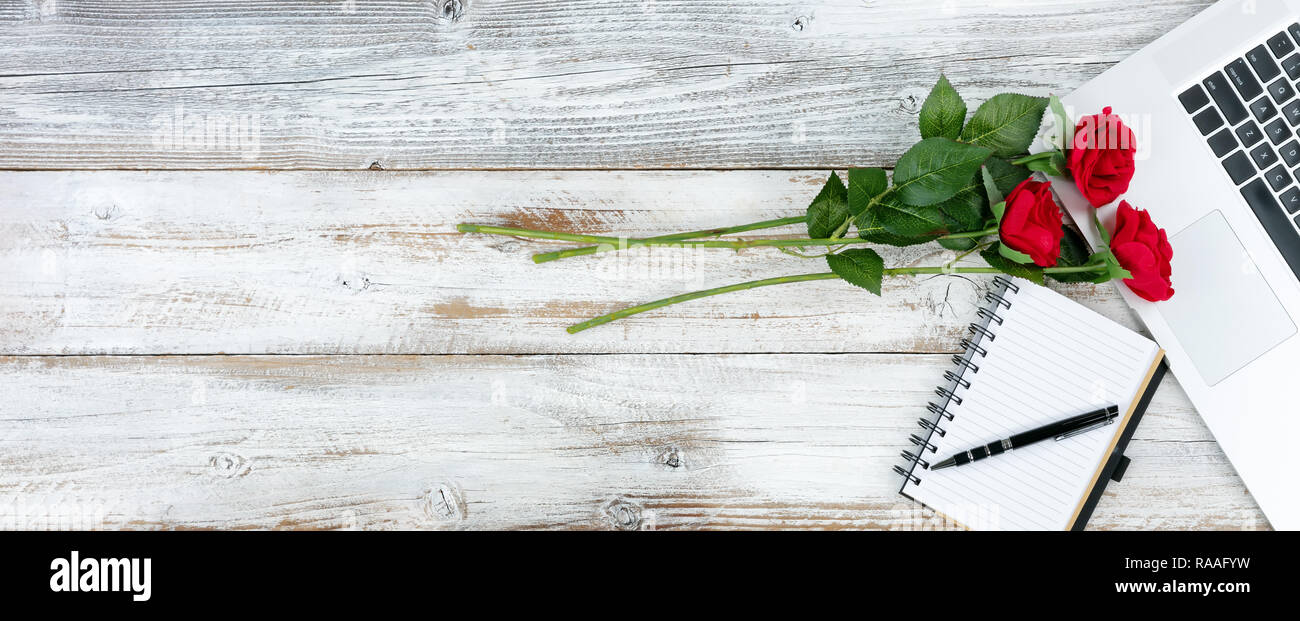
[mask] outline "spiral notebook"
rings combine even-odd
[[[1108,481],[1121,479],[1129,463],[1123,452],[1165,371],[1164,353],[1156,343],[1048,289],[1023,280],[999,276],[962,345],[965,353],[954,356],[955,368],[944,374],[945,383],[936,390],[941,400],[929,404],[929,414],[918,421],[923,431],[910,437],[913,448],[902,453],[906,462],[893,469],[905,478],[900,494],[923,504],[962,527],[978,530],[1080,530],[1085,526]],[[1064,440],[1037,443],[966,466],[930,471],[929,466],[956,453],[1073,416],[1118,404],[1122,416],[1116,424]]]

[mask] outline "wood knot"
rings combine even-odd
[[[505,254],[515,254],[521,251],[524,245],[520,242],[515,240],[506,240],[498,242],[490,243],[489,242],[488,247],[498,252]]]
[[[421,510],[428,519],[443,522],[452,522],[464,520],[467,514],[467,507],[460,487],[444,483],[427,490],[421,497]]]
[[[246,476],[251,470],[251,462],[242,456],[234,453],[222,452],[209,457],[209,466],[216,475],[221,478],[236,478]]]
[[[909,114],[918,114],[921,106],[921,100],[914,95],[907,95],[901,99],[899,109]]]
[[[108,204],[108,205],[97,207],[93,210],[93,214],[98,220],[105,221],[112,219],[118,214],[119,208],[114,204]]]
[[[617,530],[632,531],[640,530],[643,520],[642,515],[644,510],[641,506],[622,499],[615,499],[606,503],[603,508],[603,514]]]
[[[656,459],[657,463],[661,464],[669,468],[676,469],[685,465],[680,452],[676,447],[670,447],[659,453]]]
[[[448,23],[454,23],[459,21],[462,17],[464,13],[466,2],[463,0],[432,0],[432,5],[435,11],[435,19],[441,22]]]
[[[369,165],[368,169],[374,171],[381,171],[385,169],[380,162],[380,161],[376,160]]]
[[[793,22],[791,26],[794,31],[800,32],[804,30],[808,25],[810,21],[810,18],[803,16],[798,16]]]
[[[368,277],[360,275],[355,275],[350,277],[344,276],[339,277],[339,283],[344,287],[356,292],[364,291],[370,288],[372,284]]]

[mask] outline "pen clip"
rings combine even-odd
[[[1108,417],[1108,418],[1092,425],[1063,434],[1056,436],[1055,440],[1059,442],[1075,436],[1087,433],[1113,424],[1115,421],[1115,417]]]

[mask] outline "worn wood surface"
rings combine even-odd
[[[776,273],[824,271],[823,263],[764,251],[711,251],[680,262],[681,250],[533,265],[528,256],[556,244],[455,234],[456,221],[538,225],[640,235],[775,217],[797,210],[825,173],[793,172],[196,173],[4,172],[0,216],[4,319],[2,368],[8,474],[0,483],[16,499],[53,498],[53,516],[28,508],[13,517],[74,519],[88,506],[101,511],[104,527],[619,527],[810,527],[934,527],[895,495],[890,469],[948,360],[970,319],[987,279],[952,277],[899,281],[880,299],[842,283],[801,284],[685,305],[572,337],[562,327],[594,313],[669,293]],[[1095,527],[1255,528],[1258,511],[1172,381],[1140,429],[1129,478],[1109,492]],[[1083,303],[1137,328],[1108,285],[1064,288]],[[890,254],[899,263],[946,261],[951,252],[913,249]],[[158,357],[173,353],[299,355]]]
[[[564,326],[628,304],[711,286],[776,275],[826,271],[823,264],[766,251],[644,251],[535,266],[528,258],[557,244],[455,234],[457,221],[642,235],[755,221],[802,212],[830,168],[891,163],[915,138],[916,110],[939,70],[947,73],[973,103],[1003,89],[1065,93],[1200,10],[1209,0],[976,2],[857,1],[428,0],[417,2],[240,2],[0,0],[0,433],[0,528],[936,528],[934,518],[899,497],[890,471],[973,311],[987,279],[945,277],[889,282],[881,299],[836,281],[794,285],[699,301],[568,337]],[[1172,379],[1159,392],[1130,449],[1135,464],[1100,504],[1091,526],[1114,529],[1261,528],[1265,520]],[[1073,286],[1061,291],[1131,328],[1141,328],[1108,286]],[[890,264],[935,264],[952,256],[934,248],[889,251]]]
[[[938,352],[953,351],[980,301],[988,278],[941,277],[893,281],[881,299],[840,281],[786,285],[693,302],[571,336],[562,328],[600,314],[670,295],[773,276],[830,271],[824,260],[789,257],[773,249],[731,250],[652,249],[534,265],[530,255],[567,245],[456,233],[458,221],[644,236],[798,215],[825,180],[825,171],[373,173],[133,172],[0,172],[0,247],[3,308],[0,353],[114,354],[307,353],[497,353]],[[1138,327],[1108,285],[1065,288],[1084,303]],[[933,265],[953,259],[953,253],[934,247],[885,252],[892,265]]]
[[[29,509],[23,520],[100,520],[105,528],[891,528],[935,528],[939,524],[896,494],[899,480],[889,471],[948,357],[935,355],[771,355],[383,356],[13,357],[0,359],[0,388],[8,402],[42,405],[0,413],[6,458],[0,477],[0,498]],[[1123,483],[1111,486],[1092,523],[1095,528],[1262,528],[1252,502],[1174,383],[1163,387],[1129,451],[1135,461]]]
[[[0,0],[0,168],[388,168],[817,168],[891,164],[914,139],[916,110],[941,70],[974,101],[1005,90],[1065,93],[1211,4],[1209,0],[1052,0],[993,2],[982,0],[810,0],[451,0],[367,1]]]

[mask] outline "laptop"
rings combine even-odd
[[[1168,231],[1173,249],[1174,299],[1153,305],[1117,287],[1167,353],[1170,367],[1274,529],[1300,530],[1300,462],[1285,447],[1300,431],[1300,222],[1300,0],[1223,0],[1063,99],[1073,117],[1097,113],[1111,105],[1134,131],[1138,141],[1137,172],[1125,199],[1137,208],[1148,210],[1157,224]],[[1095,211],[1068,180],[1053,184],[1075,222],[1090,223]],[[1113,223],[1115,205],[1096,211],[1107,227]],[[1083,225],[1090,243],[1097,244],[1095,227]]]

